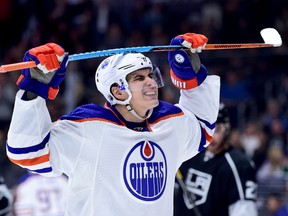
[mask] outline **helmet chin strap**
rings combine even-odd
[[[138,115],[130,104],[126,104],[125,106],[127,109],[132,115],[140,120],[144,121],[144,120],[148,119],[151,115],[153,111],[153,109],[149,109],[147,116],[145,117],[144,118]]]

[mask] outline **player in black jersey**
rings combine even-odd
[[[230,130],[230,123],[228,109],[221,103],[214,135],[214,141],[208,147],[193,158],[183,163],[176,175],[177,179],[175,189],[175,205],[174,216],[227,216],[253,216],[258,215],[256,204],[257,193],[256,172],[254,165],[240,150],[234,148],[228,144],[227,140]]]

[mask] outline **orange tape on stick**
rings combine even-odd
[[[0,73],[5,73],[11,71],[21,70],[25,68],[31,68],[36,67],[36,63],[33,61],[29,61],[27,62],[23,62],[11,64],[2,65],[0,68]]]

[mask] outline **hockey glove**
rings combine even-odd
[[[202,51],[206,44],[208,40],[206,36],[200,34],[190,33],[185,33],[187,34],[180,35],[172,39],[170,45],[181,45],[190,49],[191,52],[186,53],[184,50],[170,51],[168,53],[168,59],[171,67],[170,74],[173,83],[177,88],[185,90],[191,89],[196,87],[200,85],[206,78],[208,73],[206,68],[201,64],[200,59],[197,53]]]
[[[59,91],[59,85],[63,80],[65,76],[68,59],[68,53],[65,53],[64,49],[58,45],[54,43],[47,43],[47,44],[37,47],[31,49],[25,53],[23,61],[30,61],[32,60],[36,62],[37,68],[23,69],[21,74],[17,82],[18,87],[29,92],[32,92],[40,96],[45,99],[49,99],[51,100],[55,99]]]

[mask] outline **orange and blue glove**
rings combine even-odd
[[[181,45],[184,47],[189,48],[191,53],[188,55],[184,50],[170,51],[168,53],[168,59],[171,68],[170,73],[171,78],[173,83],[176,87],[180,89],[187,90],[194,88],[200,85],[204,81],[207,76],[208,72],[206,68],[201,63],[199,59],[200,67],[198,71],[195,71],[192,66],[193,62],[190,61],[189,55],[195,55],[196,51],[198,54],[204,48],[208,41],[207,37],[201,34],[189,33],[185,33],[187,34],[179,35],[172,39],[170,45]]]
[[[65,77],[68,60],[68,55],[62,47],[54,43],[48,43],[38,47],[33,48],[26,52],[24,56],[23,61],[35,61],[37,67],[33,68],[23,69],[21,74],[17,82],[18,87],[23,90],[31,92],[45,99],[49,99],[51,100],[55,99],[59,91],[59,86]]]

